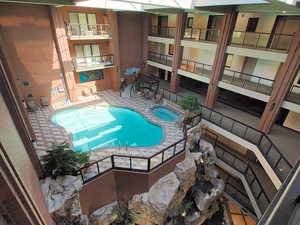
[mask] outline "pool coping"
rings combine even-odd
[[[75,108],[103,107],[108,107],[110,106],[124,108],[131,110],[140,114],[149,122],[162,128],[163,132],[163,136],[161,141],[155,145],[144,147],[115,146],[113,147],[104,147],[92,150],[86,151],[85,152],[91,155],[100,151],[105,150],[119,150],[126,149],[126,155],[121,150],[118,154],[120,155],[141,156],[143,154],[137,154],[141,151],[136,151],[137,149],[142,150],[147,150],[152,149],[156,151],[149,154],[149,158],[154,155],[158,152],[166,148],[167,147],[157,148],[161,145],[166,141],[166,133],[167,129],[165,123],[172,124],[178,128],[176,124],[184,115],[182,111],[174,108],[176,107],[171,107],[167,104],[163,103],[164,104],[155,104],[151,107],[147,109],[147,113],[148,112],[150,116],[146,115],[145,113],[138,109],[120,105],[121,104],[110,104],[96,105],[99,101],[96,100],[92,102],[84,102],[79,104],[68,106],[62,107],[58,109],[50,109],[49,119],[50,123],[63,129],[66,134],[68,135],[70,143],[71,148],[75,151],[73,148],[73,134],[64,127],[55,123],[51,119],[55,113],[65,110]],[[151,114],[151,108],[162,106],[174,111],[180,115],[176,121],[164,121],[157,118]],[[109,152],[110,154],[114,154],[113,152]],[[153,118],[149,117],[152,116]],[[98,158],[101,159],[101,157]]]

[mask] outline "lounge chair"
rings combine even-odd
[[[34,112],[38,110],[39,110],[39,108],[37,104],[35,103],[37,102],[35,102],[31,100],[32,101],[28,101],[27,103],[27,107],[29,111]]]

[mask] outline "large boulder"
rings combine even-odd
[[[103,207],[93,212],[89,217],[90,225],[108,225],[118,220],[119,219],[118,210],[118,204],[116,200],[115,202],[114,202]]]
[[[134,212],[136,221],[137,224],[142,225],[163,224],[171,209],[173,209],[173,206],[176,199],[176,196],[180,183],[176,176],[174,172],[173,172],[163,177],[159,180],[150,188],[149,192],[135,195],[133,197],[128,204],[128,208]]]
[[[86,216],[82,214],[79,197],[79,191],[82,186],[82,182],[80,177],[72,176],[61,176],[54,179],[48,177],[41,181],[41,187],[47,203],[49,212],[57,223],[57,224],[61,225],[74,224],[78,224],[85,225],[89,223]]]
[[[174,208],[178,208],[180,205],[186,194],[191,187],[195,184],[196,180],[196,173],[197,169],[195,163],[192,158],[188,157],[185,160],[177,164],[174,171],[175,174],[180,183],[179,188],[176,194],[174,205]]]

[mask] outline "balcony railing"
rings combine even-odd
[[[287,100],[294,103],[299,104],[300,104],[300,85],[298,84],[296,84],[292,86],[289,93],[288,94],[286,98],[286,100]]]
[[[198,121],[202,118],[235,135],[253,144],[258,148],[277,176],[283,182],[293,167],[283,155],[275,145],[266,134],[252,127],[241,122],[231,118],[221,113],[214,110],[201,105],[199,110],[199,114],[192,119],[193,120]],[[164,98],[179,105],[183,96],[178,95],[166,89],[160,90]]]
[[[250,90],[269,95],[271,94],[273,88],[274,80],[268,79],[253,75],[240,72],[224,68],[224,74],[223,72],[222,81],[223,81],[227,83]]]
[[[72,23],[66,25],[67,33],[70,39],[71,38],[88,38],[86,37],[93,39],[91,38],[95,38],[106,39],[111,38],[111,25],[107,24],[91,24],[93,25],[87,24],[72,24]]]
[[[185,28],[184,40],[185,39],[197,41],[211,41],[216,42],[218,39],[220,34],[220,30],[216,29],[195,28],[194,28]]]
[[[150,172],[164,163],[168,161],[176,156],[185,150],[186,140],[186,136],[180,140],[174,143],[157,153],[150,157],[131,156],[121,155],[112,155],[108,157],[102,159],[89,164],[79,169],[78,172],[81,176],[83,183],[86,183],[107,172],[113,169],[140,172]]]
[[[186,59],[183,59],[181,64],[180,69],[197,74],[202,75],[206,77],[210,77],[210,74],[212,69],[212,65],[202,63]]]
[[[216,152],[217,158],[224,162],[226,164],[235,169],[244,175],[246,181],[253,194],[256,201],[262,213],[266,210],[271,201],[265,191],[262,184],[261,184],[254,171],[251,167],[244,159],[240,157],[236,154],[233,154],[234,150],[231,149],[223,143],[219,142],[218,140],[218,136],[208,130],[206,130],[208,133],[208,138],[212,140],[212,144],[213,144]]]
[[[101,56],[95,56],[81,57],[77,57],[73,58],[73,63],[76,70],[95,69],[104,69],[102,68],[113,66],[114,62],[114,56],[112,55],[105,55]]]
[[[172,56],[159,53],[153,52],[149,51],[151,52],[148,52],[148,59],[152,61],[160,63],[168,66],[172,66],[172,62],[173,60]]]
[[[284,34],[274,34],[259,32],[234,31],[232,37],[231,44],[241,45],[246,47],[261,48],[268,48],[282,50],[288,50],[295,36],[296,35]]]
[[[150,28],[149,35],[152,36],[157,36],[161,37],[174,38],[175,36],[176,31],[176,27],[164,27],[154,26],[150,26]]]

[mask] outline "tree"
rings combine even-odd
[[[52,178],[56,178],[57,176],[74,175],[77,170],[83,165],[89,162],[89,155],[86,153],[76,152],[72,150],[67,142],[64,142],[60,144],[53,144],[51,149],[47,151],[47,155],[43,156],[42,156],[41,160],[43,164],[44,169],[46,176],[51,176]]]
[[[183,97],[180,103],[180,106],[185,110],[189,110],[187,111],[193,112],[197,111],[200,107],[200,103],[198,101],[197,97],[193,96],[187,96]]]

